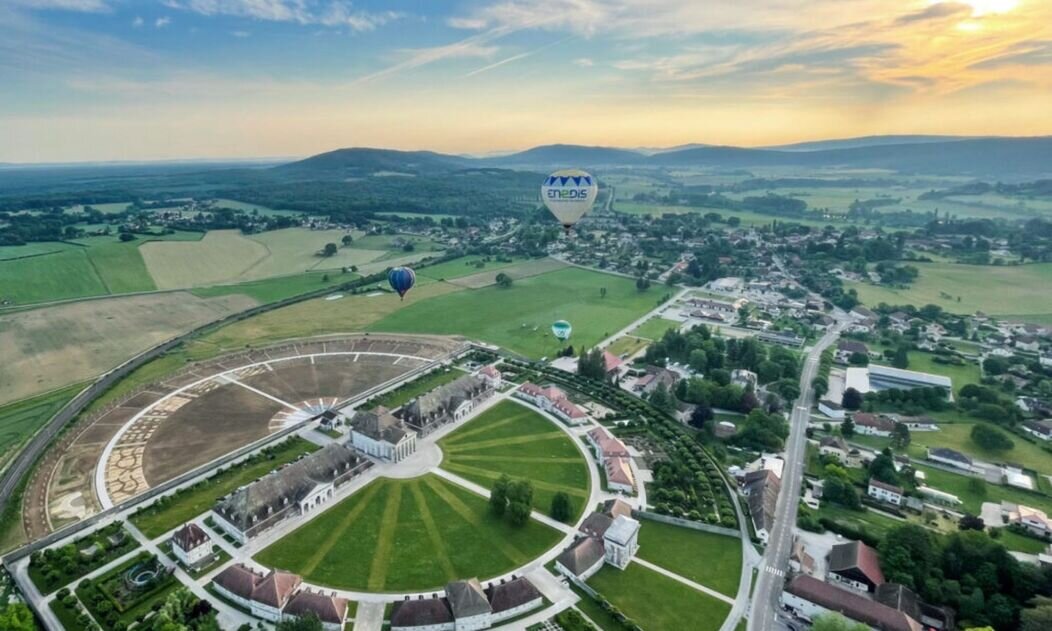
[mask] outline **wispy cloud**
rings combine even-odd
[[[166,16],[157,18],[154,22],[154,26],[159,29],[168,26],[171,22],[171,18]]]
[[[141,28],[144,24],[144,20],[141,16],[137,16],[133,19],[131,24],[133,28]]]
[[[566,37],[525,52],[510,56],[467,73],[464,77],[472,77],[508,64],[517,61],[530,57],[538,53],[563,43],[570,39],[570,37]]]
[[[370,31],[388,23],[405,17],[405,13],[394,11],[372,12],[354,9],[351,3],[339,0],[163,0],[164,5],[177,9],[195,12],[204,15],[229,15],[276,22],[290,22],[306,25],[320,25],[332,27],[345,27],[355,32]]]
[[[10,6],[17,6],[32,9],[53,9],[86,12],[98,12],[111,10],[106,0],[6,0]]]

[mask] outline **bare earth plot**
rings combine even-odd
[[[151,346],[202,324],[253,306],[256,302],[245,296],[235,295],[205,299],[179,292],[173,293],[98,299],[0,315],[0,379],[0,403],[21,399],[42,392],[92,378]]]

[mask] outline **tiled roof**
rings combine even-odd
[[[521,606],[542,597],[541,593],[530,581],[523,577],[520,577],[491,586],[487,592],[493,613],[498,613]]]
[[[302,579],[297,575],[277,570],[273,570],[257,584],[251,593],[251,600],[273,607],[282,608],[288,599],[298,586],[302,583]]]
[[[597,563],[602,561],[606,555],[603,545],[594,537],[583,537],[574,542],[570,547],[559,555],[557,562],[575,575],[579,576]]]
[[[422,599],[400,601],[394,604],[391,616],[391,628],[427,626],[453,623],[454,617],[446,598],[426,598]]]
[[[787,592],[829,610],[837,612],[853,620],[867,624],[881,631],[922,631],[921,624],[900,611],[845,589],[840,588],[807,575],[801,575],[794,578],[786,588]]]
[[[263,576],[254,572],[246,566],[239,564],[234,564],[229,566],[222,571],[214,578],[213,582],[232,594],[249,600],[256,585],[263,580]]]
[[[187,524],[173,535],[173,543],[185,551],[189,551],[209,541],[209,537],[205,531],[196,524],[191,522]]]
[[[492,609],[484,591],[476,577],[471,579],[454,581],[446,585],[445,594],[455,618],[461,618],[490,613]]]
[[[854,541],[836,545],[831,549],[829,559],[829,571],[840,574],[859,573],[875,586],[883,584],[885,580],[881,570],[877,553],[874,549],[859,541]]]
[[[348,605],[347,599],[304,590],[295,594],[285,607],[283,613],[299,616],[313,613],[324,623],[341,624],[345,621]]]

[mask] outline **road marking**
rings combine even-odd
[[[780,577],[785,577],[785,572],[772,566],[768,565],[765,569],[765,572]]]

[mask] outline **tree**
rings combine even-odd
[[[605,379],[606,375],[604,354],[602,350],[597,348],[590,350],[582,348],[581,353],[578,359],[577,370],[578,374],[585,377],[601,381]]]
[[[492,484],[489,500],[489,505],[491,510],[496,516],[503,516],[507,508],[508,500],[508,490],[511,483],[511,479],[507,474],[503,474]]]
[[[528,480],[516,480],[507,485],[507,497],[508,501],[507,512],[511,524],[517,527],[523,527],[528,521],[530,516],[533,494],[533,490],[532,483]]]
[[[892,359],[892,364],[895,368],[906,369],[909,365],[909,348],[905,345],[900,345],[896,350]]]
[[[972,530],[983,531],[985,526],[983,519],[977,516],[966,513],[959,519],[958,526],[959,530]]]
[[[896,423],[892,431],[890,442],[892,448],[902,451],[908,447],[911,441],[911,435],[908,426],[903,423]]]
[[[573,506],[571,498],[566,492],[561,491],[554,494],[551,504],[550,512],[550,516],[554,519],[561,522],[568,523],[573,516]]]
[[[646,291],[650,287],[650,283],[649,279],[644,276],[639,276],[636,281],[636,287],[637,291],[642,292]]]
[[[336,244],[331,242],[324,245],[322,252],[322,256],[327,257],[332,257],[337,253],[338,249]]]
[[[839,613],[830,612],[817,616],[810,627],[812,631],[867,631],[871,628],[865,624],[854,622],[849,620]]]
[[[1020,615],[1020,631],[1046,631],[1052,628],[1052,599],[1044,597],[1038,597],[1031,602],[1032,608],[1023,609]]]
[[[703,429],[706,424],[714,418],[714,414],[712,409],[706,402],[702,402],[695,405],[690,417],[689,424],[698,429]]]
[[[664,383],[659,383],[657,387],[652,391],[649,397],[650,403],[659,410],[669,413],[674,413],[676,406],[674,398]]]
[[[605,287],[600,287],[599,291],[600,295],[601,298],[605,298],[607,295],[607,288]]]
[[[869,361],[869,357],[866,353],[858,352],[852,352],[848,359],[848,363],[852,366],[868,366]]]
[[[886,449],[873,459],[868,468],[869,478],[888,484],[899,485],[899,476],[895,469],[894,462],[890,450]]]
[[[852,438],[855,434],[855,426],[853,421],[849,416],[841,423],[840,427],[841,435],[845,438]]]
[[[977,423],[972,428],[970,434],[971,440],[983,449],[989,451],[1005,451],[1014,448],[1014,442],[1002,431],[994,427],[981,423]]]
[[[863,396],[858,390],[849,387],[843,392],[842,403],[843,407],[849,410],[858,410],[861,406],[863,402]]]
[[[322,631],[323,626],[317,615],[312,612],[305,615],[293,616],[283,616],[281,621],[275,627],[275,631]]]
[[[123,242],[127,242],[135,240],[136,238],[133,233],[127,232],[122,232],[119,237],[119,241]]]
[[[349,246],[353,243],[353,239],[352,235],[348,234],[347,234],[342,237],[341,241],[344,247],[345,246]]]
[[[0,629],[15,631],[35,631],[36,625],[32,612],[26,604],[14,602],[8,605],[0,610]]]
[[[823,471],[823,499],[857,511],[862,507],[858,492],[855,488],[846,470],[838,465],[834,464],[827,464]]]
[[[511,287],[512,283],[512,278],[507,274],[502,272],[498,273],[495,279],[498,286],[502,288],[507,288]]]

